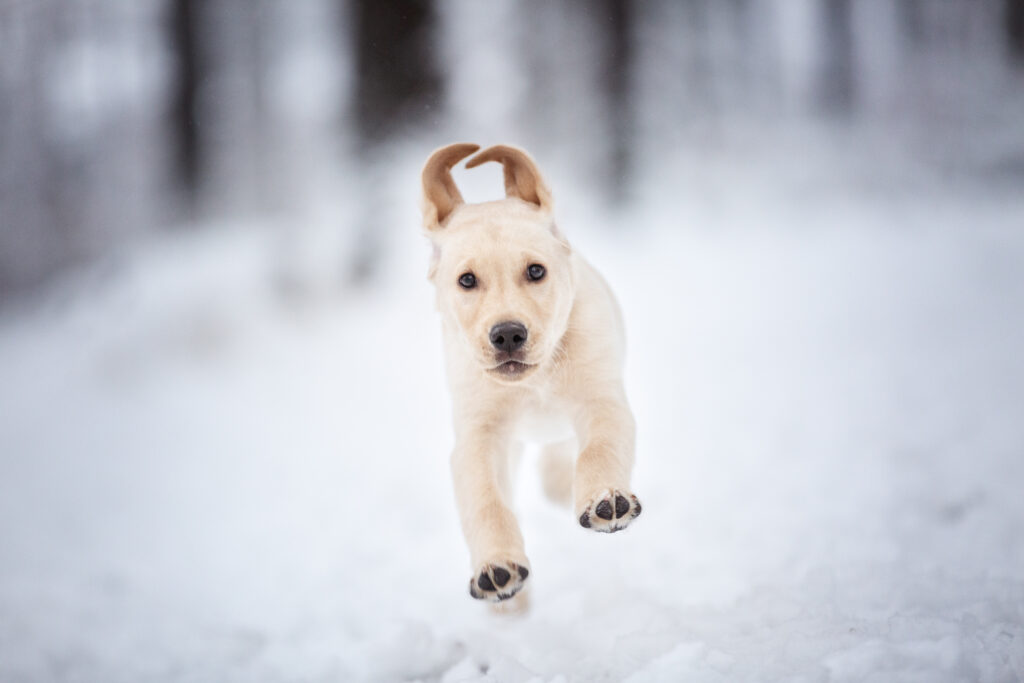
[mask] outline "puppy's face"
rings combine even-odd
[[[462,341],[483,372],[503,383],[517,382],[552,360],[567,328],[575,293],[569,246],[554,230],[551,215],[517,199],[507,199],[495,202],[462,206],[455,212],[440,238],[434,241],[437,251],[431,278],[437,289],[438,307],[448,323],[456,328]]]

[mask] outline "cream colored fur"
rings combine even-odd
[[[524,586],[530,572],[522,535],[511,507],[510,470],[525,438],[549,442],[541,459],[546,491],[554,499],[572,500],[576,522],[593,531],[619,531],[640,514],[640,504],[629,488],[634,457],[635,425],[622,384],[624,333],[619,307],[604,280],[569,244],[554,225],[550,193],[530,157],[516,147],[496,146],[479,153],[466,164],[470,168],[489,160],[503,164],[507,198],[479,204],[465,204],[449,173],[452,166],[480,148],[472,144],[455,144],[434,151],[423,170],[424,223],[435,250],[430,273],[442,322],[446,366],[452,398],[456,442],[451,462],[456,500],[473,570],[469,591],[475,597],[498,601],[512,596]],[[491,332],[498,323],[519,322],[528,330],[524,346],[511,354],[517,362],[500,363],[510,357],[492,345]],[[531,280],[526,269],[536,263],[547,271],[540,280]],[[459,284],[464,273],[475,276],[475,286],[468,289]]]

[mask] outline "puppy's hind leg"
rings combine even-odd
[[[566,440],[547,444],[543,446],[538,464],[544,493],[549,500],[561,506],[569,507],[572,502],[572,492],[575,467],[575,461],[578,451],[578,442],[574,437]]]

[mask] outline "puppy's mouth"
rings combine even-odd
[[[520,351],[518,352],[500,352],[494,355],[493,359],[494,365],[488,368],[488,372],[502,379],[515,381],[527,375],[532,370],[536,368],[536,365],[526,362],[526,356]]]
[[[489,369],[491,372],[507,379],[517,379],[523,376],[537,366],[514,360],[507,360]]]

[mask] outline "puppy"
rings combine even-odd
[[[623,387],[624,332],[620,310],[604,279],[572,249],[553,221],[551,194],[532,160],[523,150],[503,145],[485,149],[466,163],[468,169],[493,160],[503,165],[506,199],[466,205],[450,174],[451,167],[480,148],[474,144],[453,144],[434,151],[422,170],[424,226],[434,248],[430,273],[441,318],[447,375],[452,397],[456,443],[450,460],[457,506],[472,565],[471,597],[496,602],[510,598],[523,588],[531,570],[522,535],[510,505],[510,470],[524,439],[547,441],[542,458],[545,491],[554,499],[571,500],[580,526],[591,531],[614,532],[626,528],[641,512],[641,504],[629,487],[635,447],[635,424]]]

